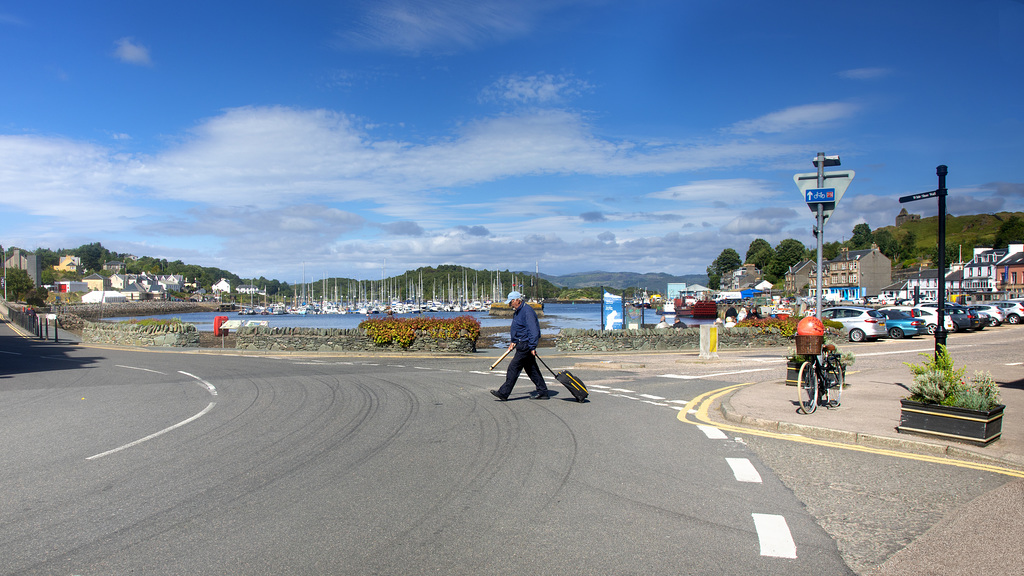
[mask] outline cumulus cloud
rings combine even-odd
[[[117,58],[126,63],[147,66],[151,66],[152,64],[148,48],[140,44],[136,43],[134,39],[129,37],[125,37],[116,41],[116,48],[114,54]]]
[[[584,221],[589,223],[598,222],[603,222],[607,220],[603,213],[595,211],[580,213],[580,219]]]
[[[851,117],[859,110],[859,106],[845,102],[832,102],[830,103],[819,103],[796,106],[777,111],[755,119],[738,122],[731,127],[731,132],[738,134],[748,135],[758,133],[780,133],[826,126]]]
[[[490,231],[486,227],[482,226],[466,226],[457,226],[455,229],[465,234],[470,236],[485,237],[490,235]]]

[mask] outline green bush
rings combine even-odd
[[[1000,404],[998,388],[990,373],[984,372],[976,372],[969,382],[965,379],[966,368],[955,368],[954,363],[945,346],[940,345],[935,354],[921,353],[930,360],[922,364],[905,363],[910,369],[914,377],[914,382],[910,388],[911,395],[909,399],[913,401],[978,410],[990,410]]]

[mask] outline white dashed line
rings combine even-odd
[[[217,396],[218,392],[214,386],[208,382],[190,373],[182,371],[178,371],[179,373],[190,377],[196,380],[202,384],[209,392],[213,396]]]
[[[647,394],[640,394],[640,397],[645,398],[652,400],[665,400],[665,398],[663,397]]]
[[[617,392],[631,394],[635,394],[636,392],[632,390],[619,388],[613,388],[610,390]]]
[[[741,482],[758,483],[762,483],[762,479],[757,471],[749,460],[745,458],[725,458],[732,471],[737,481]]]
[[[765,556],[796,559],[796,547],[785,519],[783,516],[775,515],[752,513],[760,544],[760,555]]]
[[[696,425],[709,439],[717,440],[718,439],[728,439],[727,435],[718,428],[716,427],[704,425]]]
[[[136,370],[144,371],[158,374],[163,375],[167,375],[165,373],[150,369],[138,367],[123,365],[115,365],[115,367]]]

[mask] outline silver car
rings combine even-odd
[[[869,339],[873,340],[887,335],[886,322],[886,316],[871,308],[848,306],[828,308],[822,311],[822,318],[836,321],[842,324],[848,332],[850,342],[859,342]]]

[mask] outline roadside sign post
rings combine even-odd
[[[827,156],[820,151],[812,162],[817,168],[817,173],[794,174],[794,181],[801,192],[811,211],[816,214],[816,223],[814,234],[817,240],[816,295],[816,317],[821,319],[823,279],[823,227],[856,174],[851,170],[836,172],[825,172],[824,167],[837,166],[841,163],[838,155]]]
[[[944,325],[945,313],[945,235],[946,197],[948,193],[946,186],[946,178],[948,171],[947,165],[938,165],[936,171],[938,178],[938,188],[933,191],[909,195],[899,198],[900,204],[934,197],[938,197],[938,218],[937,291],[938,315],[937,326],[935,330],[935,354],[939,353],[940,346],[945,347],[947,339],[947,332]]]

